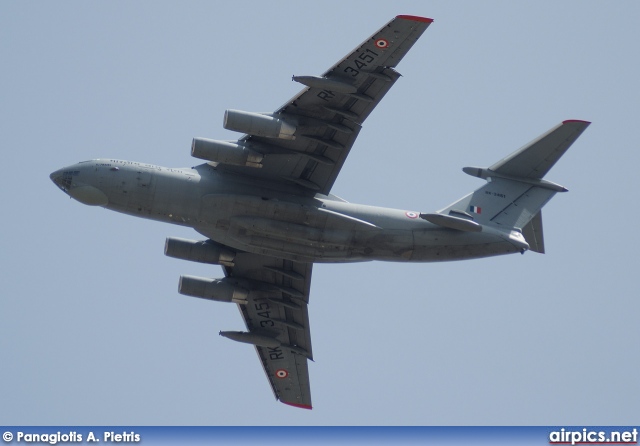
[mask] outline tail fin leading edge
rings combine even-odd
[[[557,184],[542,179],[544,176],[590,124],[585,121],[569,120],[563,122],[510,155],[487,168],[466,167],[464,172],[487,180],[487,184],[437,213],[467,219],[476,223],[510,231],[515,229],[521,231],[532,251],[544,253],[541,208],[558,192],[563,192],[568,190]]]

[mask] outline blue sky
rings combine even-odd
[[[637,254],[639,248],[637,195],[639,155],[636,130],[640,110],[638,2],[449,2],[66,2],[0,2],[0,143],[3,151],[1,256],[3,283],[0,302],[0,424],[39,425],[368,425],[637,424],[640,407]],[[544,210],[546,253],[441,264],[371,263],[315,266],[311,291],[310,318],[315,362],[310,364],[314,411],[302,411],[275,402],[253,348],[218,337],[218,331],[244,328],[236,306],[191,299],[176,293],[180,274],[221,277],[222,270],[164,257],[165,236],[198,237],[193,231],[83,206],[60,193],[47,176],[56,169],[85,159],[109,157],[176,167],[200,164],[188,155],[192,136],[231,139],[238,135],[221,128],[225,108],[271,112],[301,89],[290,75],[319,75],[398,13],[420,15],[436,20],[397,68],[403,76],[369,117],[332,191],[350,201],[426,212],[440,209],[483,183],[460,172],[463,166],[488,166],[567,118],[594,122],[546,178],[569,188],[569,193],[557,195]]]

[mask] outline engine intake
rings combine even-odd
[[[200,138],[194,138],[192,144],[191,155],[197,158],[224,164],[255,167],[260,168],[262,165],[263,155],[247,148],[237,143]]]
[[[262,114],[229,109],[225,111],[223,126],[225,129],[262,137],[286,139],[295,139],[296,126],[286,121],[280,117]]]
[[[165,255],[175,258],[202,263],[222,265],[226,266],[233,267],[236,253],[232,250],[223,245],[221,245],[210,240],[202,241],[198,241],[171,237],[167,237],[165,244]]]
[[[250,291],[235,284],[233,280],[228,278],[218,279],[214,279],[191,276],[181,276],[179,282],[178,292],[183,295],[195,297],[222,302],[232,302],[245,305]]]

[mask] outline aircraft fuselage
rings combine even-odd
[[[502,231],[486,228],[481,232],[468,232],[445,228],[421,219],[417,212],[348,203],[336,197],[310,193],[301,195],[299,187],[257,181],[253,178],[227,173],[209,164],[204,164],[191,168],[169,168],[140,163],[106,159],[97,159],[76,164],[52,173],[51,178],[63,191],[84,204],[102,206],[108,209],[138,217],[191,227],[214,241],[238,250],[279,257],[300,262],[348,262],[373,260],[423,262],[468,259],[520,252],[527,248],[520,234],[514,231]]]

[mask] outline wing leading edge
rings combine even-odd
[[[388,23],[319,77],[313,76],[294,76],[293,80],[301,83],[307,87],[272,114],[295,124],[296,129],[291,139],[271,138],[246,134],[238,142],[259,152],[264,156],[261,169],[224,165],[221,169],[254,177],[296,185],[311,193],[317,192],[328,195],[365,120],[401,75],[394,69],[431,23],[433,19],[404,15],[399,15]]]

